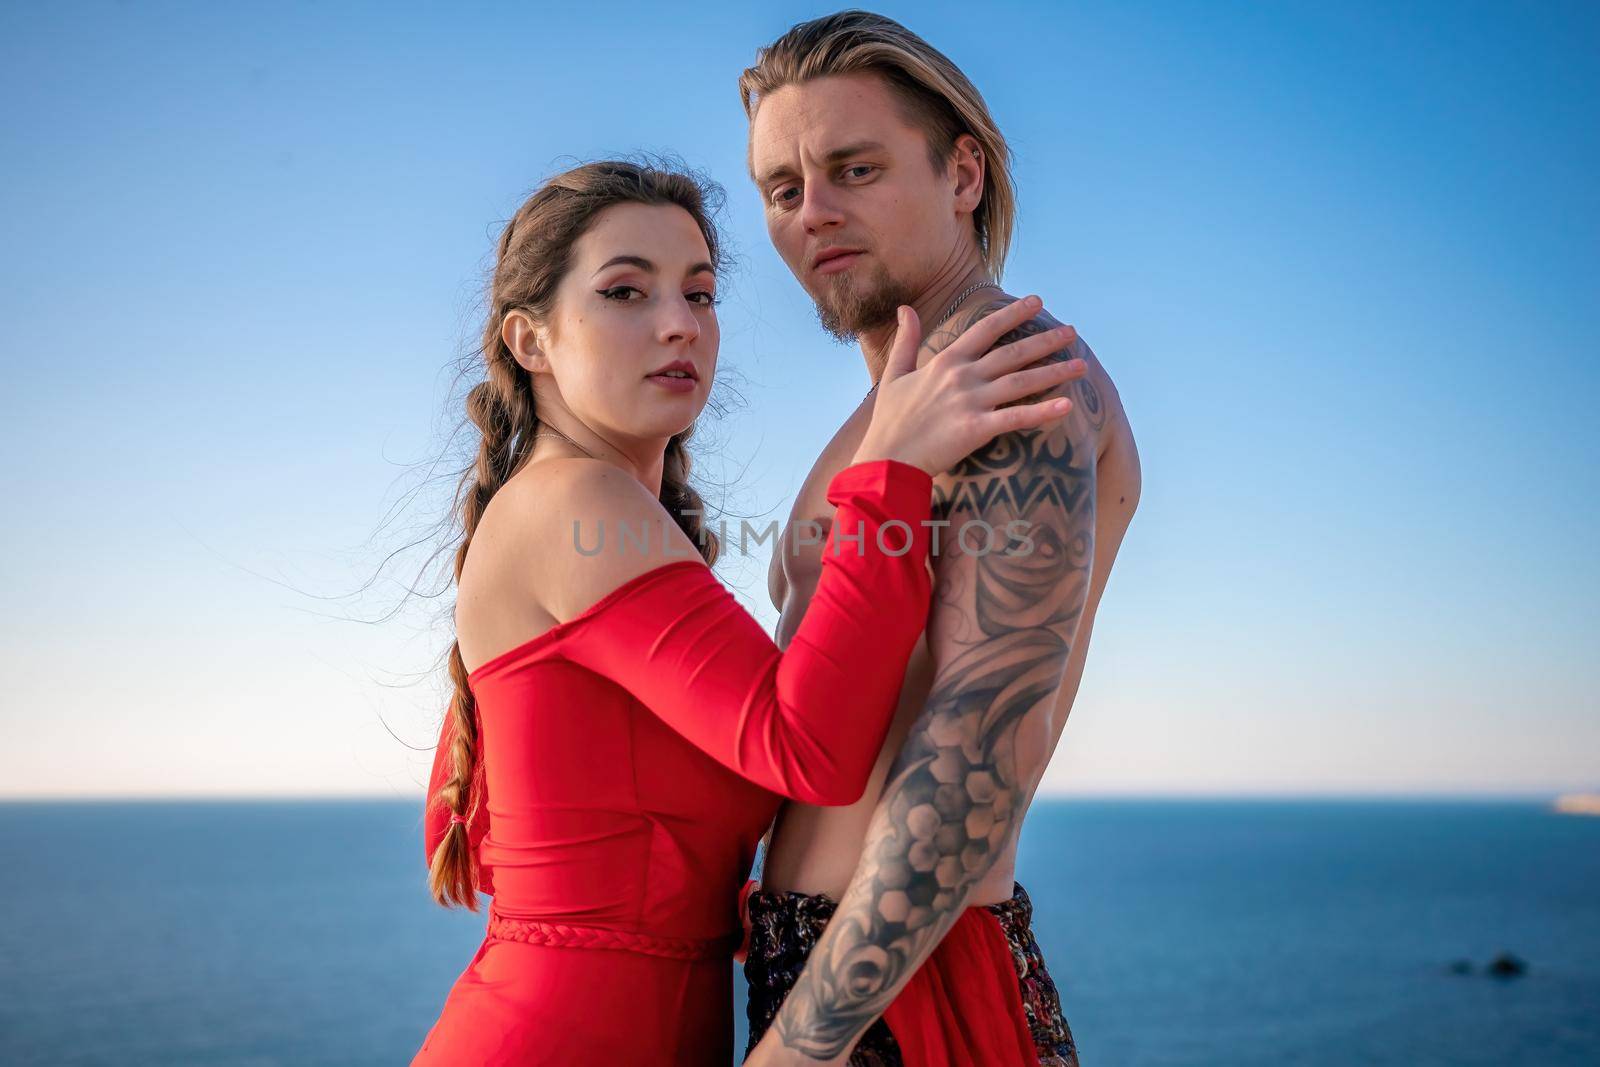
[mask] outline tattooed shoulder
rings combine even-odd
[[[1001,513],[1012,519],[1043,518],[1052,511],[1062,518],[1082,510],[1085,496],[1092,488],[1098,437],[1105,421],[1105,408],[1095,381],[1097,366],[1089,347],[1077,336],[1070,346],[1041,359],[1041,363],[1081,357],[1088,361],[1091,373],[1014,403],[1032,403],[1053,395],[1071,398],[1074,408],[1066,417],[1046,427],[1000,435],[972,453],[935,482],[934,519],[953,521],[961,517]],[[951,342],[973,322],[1009,304],[1010,298],[986,303],[947,325],[927,340],[934,351]],[[1001,338],[997,347],[1062,325],[1043,312]]]

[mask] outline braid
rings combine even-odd
[[[697,547],[707,564],[714,565],[720,550],[719,538],[704,523],[705,506],[702,498],[689,482],[691,460],[686,446],[693,432],[693,426],[670,438],[664,457],[662,480],[659,500],[682,530]]]
[[[476,812],[471,807],[475,796],[482,791],[473,789],[478,741],[476,722],[476,702],[467,683],[467,674],[457,642],[452,644],[448,668],[456,689],[448,712],[452,723],[451,744],[452,776],[435,793],[429,802],[469,820]],[[466,825],[453,821],[431,859],[429,875],[430,890],[438,903],[445,906],[458,905],[477,911],[478,867]]]
[[[485,332],[484,351],[492,354],[488,360],[488,377],[469,391],[466,403],[467,416],[483,436],[476,461],[463,479],[457,502],[464,534],[454,560],[454,576],[458,583],[475,530],[492,497],[531,455],[537,420],[530,379],[517,365],[499,335],[499,316],[493,316],[493,333]],[[458,642],[452,644],[448,667],[455,689],[448,714],[451,722],[451,776],[428,802],[470,822],[482,797],[476,700],[468,684],[468,676]],[[444,906],[459,905],[477,911],[478,866],[467,823],[453,820],[430,862],[429,887],[436,901]]]

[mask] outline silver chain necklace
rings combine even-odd
[[[561,431],[552,426],[545,427],[554,432],[536,432],[531,436],[535,438],[544,437],[562,439],[581,451],[591,458],[598,458],[586,448]]]
[[[1000,288],[992,282],[980,282],[968,287],[959,294],[939,321],[930,329],[930,333],[942,326],[952,317],[967,298],[983,288]],[[872,386],[864,396],[863,400],[871,396],[878,386],[878,382],[874,382]]]

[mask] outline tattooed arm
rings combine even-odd
[[[934,519],[950,521],[939,540],[934,603],[927,632],[936,674],[926,703],[892,766],[855,874],[831,922],[762,1043],[776,1062],[842,1062],[864,1030],[884,1011],[958,918],[972,891],[1010,846],[1045,766],[1053,732],[1052,711],[1089,593],[1094,546],[1096,453],[1103,408],[1090,377],[1054,389],[1074,400],[1074,411],[1051,427],[1002,435],[935,481]],[[1058,325],[1043,314],[1000,343]],[[928,338],[935,351],[961,332],[961,321]],[[1071,348],[1046,357],[1053,360],[1086,354],[1076,338]]]

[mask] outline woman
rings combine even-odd
[[[435,898],[475,909],[477,891],[494,894],[485,941],[455,986],[416,1064],[725,1064],[731,1061],[731,956],[738,940],[737,896],[759,838],[783,796],[841,805],[859,797],[888,727],[905,662],[926,620],[930,478],[999,432],[1048,423],[1068,410],[1061,400],[1005,406],[1078,373],[1065,363],[1022,369],[1063,343],[1050,334],[982,353],[1035,308],[1027,301],[989,317],[918,370],[916,316],[906,308],[860,451],[828,488],[837,510],[815,599],[788,652],[783,654],[710,572],[718,541],[701,527],[684,446],[716,370],[718,241],[699,186],[685,175],[601,162],[560,174],[523,204],[501,236],[484,338],[487,378],[468,395],[468,413],[484,438],[460,499],[465,535],[456,557],[458,639],[449,658],[456,691],[435,763],[426,834]]]

